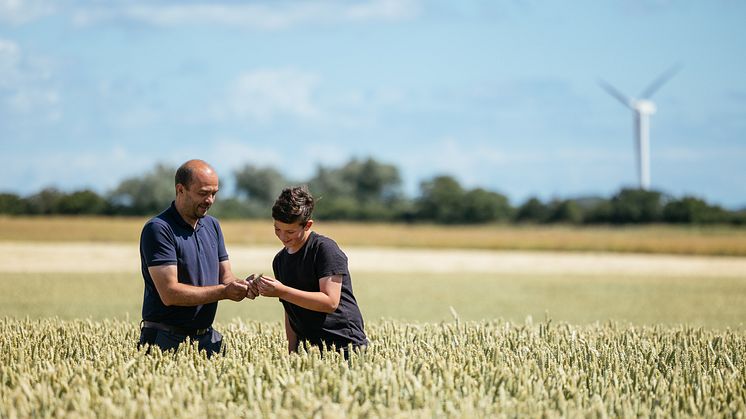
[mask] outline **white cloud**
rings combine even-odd
[[[269,2],[257,4],[218,4],[207,2],[199,4],[189,4],[155,5],[147,2],[118,4],[97,8],[80,9],[73,13],[73,21],[81,26],[107,21],[121,19],[141,22],[156,26],[172,26],[202,24],[227,25],[266,30],[282,29],[303,24],[309,24],[372,21],[392,21],[408,19],[417,15],[419,11],[418,0],[371,0],[363,2],[335,1],[328,1]]]
[[[20,46],[15,41],[0,38],[0,110],[5,110],[11,113],[22,114],[33,113],[47,120],[57,120],[61,117],[60,96],[57,88],[50,83],[51,71],[43,61],[31,58],[25,56]]]
[[[242,74],[232,85],[226,99],[214,105],[215,112],[218,116],[225,117],[247,118],[253,120],[267,122],[279,116],[288,116],[306,119],[318,118],[322,113],[318,106],[313,100],[314,91],[318,83],[318,77],[312,74],[306,73],[291,69],[280,69],[278,70],[258,70]]]
[[[16,84],[20,74],[18,66],[20,61],[20,47],[14,42],[0,38],[0,88],[9,88]]]
[[[18,25],[30,22],[36,19],[50,14],[54,12],[54,6],[51,2],[43,0],[0,0],[0,22],[10,23],[8,24]]]

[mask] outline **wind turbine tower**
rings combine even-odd
[[[680,70],[680,66],[677,65],[664,72],[649,85],[640,95],[640,99],[627,97],[612,85],[602,80],[599,83],[604,90],[619,101],[626,107],[633,111],[634,119],[634,127],[637,162],[640,189],[644,190],[648,190],[650,186],[649,130],[650,124],[650,116],[654,114],[657,109],[654,103],[650,99],[654,93],[658,90]]]

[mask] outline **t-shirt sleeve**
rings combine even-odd
[[[335,242],[331,240],[322,240],[319,244],[315,262],[315,273],[318,279],[333,275],[346,275],[348,272],[348,259]]]
[[[177,264],[176,248],[174,238],[167,226],[154,222],[149,222],[144,227],[140,239],[141,252],[146,262],[147,266],[157,266],[162,265]]]
[[[216,219],[214,222],[218,240],[218,258],[220,262],[230,259],[225,245],[223,233],[218,221]]]

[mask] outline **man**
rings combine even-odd
[[[217,219],[206,214],[214,202],[219,186],[218,176],[212,167],[202,160],[190,160],[178,168],[175,177],[176,196],[170,207],[146,223],[141,233],[140,248],[142,274],[145,284],[140,338],[138,347],[146,344],[158,346],[163,350],[175,349],[187,339],[197,341],[200,350],[206,350],[208,357],[221,351],[223,336],[212,328],[218,301],[225,299],[240,301],[247,297],[254,300],[256,294],[247,287],[246,281],[237,279],[232,272],[221,229]]]
[[[285,309],[285,326],[289,352],[297,351],[300,344],[308,344],[324,348],[340,350],[346,359],[350,349],[367,347],[368,342],[364,329],[364,322],[353,292],[347,257],[334,240],[311,231],[314,198],[304,187],[285,188],[272,207],[275,234],[282,243],[284,248],[273,259],[274,278],[261,275],[251,279],[250,288],[263,296],[279,298]]]

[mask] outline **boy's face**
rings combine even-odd
[[[304,224],[299,223],[289,224],[276,220],[274,220],[274,228],[276,236],[291,253],[300,249],[306,241],[310,228],[313,222],[314,221],[310,220]]]

